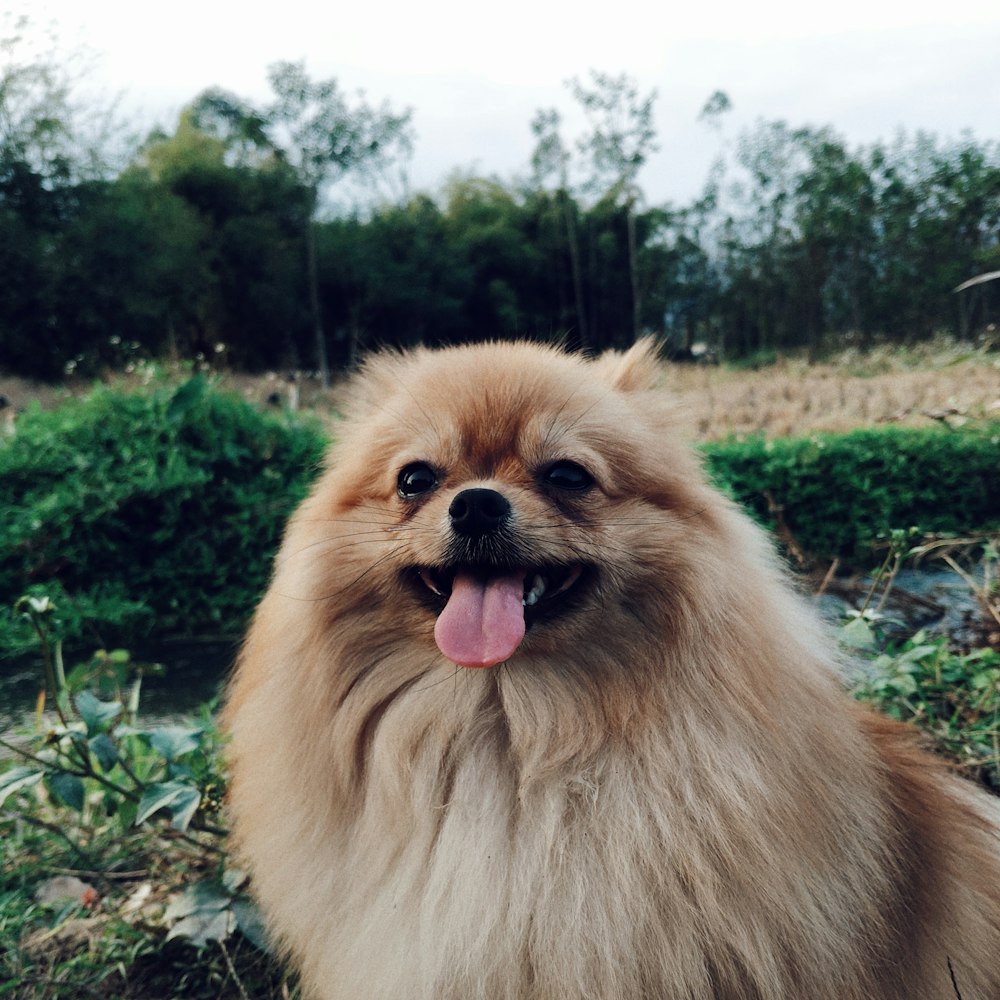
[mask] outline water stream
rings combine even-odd
[[[137,648],[132,657],[137,664],[162,664],[162,673],[142,677],[139,717],[143,726],[155,726],[193,716],[219,695],[232,666],[237,648],[236,642],[190,640],[184,639]],[[14,670],[0,676],[0,733],[22,733],[35,725],[34,714],[39,693],[44,687],[44,673],[40,662],[29,659],[15,665]]]

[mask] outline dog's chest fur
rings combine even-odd
[[[877,803],[855,794],[851,808],[867,815],[848,817],[818,789],[809,825],[793,819],[803,791],[781,788],[788,765],[720,744],[668,745],[682,734],[651,733],[626,745],[608,746],[584,767],[564,766],[547,775],[525,775],[512,756],[508,732],[499,724],[448,734],[423,727],[419,710],[404,699],[384,717],[366,755],[361,796],[340,810],[320,810],[304,789],[284,788],[284,815],[304,818],[273,851],[267,871],[257,874],[274,923],[301,959],[305,978],[323,998],[573,1000],[587,998],[756,998],[800,995],[819,1000],[863,995],[858,984],[841,979],[870,932],[878,932],[887,858],[872,855],[872,828],[883,822]],[[812,838],[814,822],[830,828],[830,838]],[[780,859],[797,856],[799,869],[791,873]],[[301,857],[322,858],[322,866],[303,867]]]

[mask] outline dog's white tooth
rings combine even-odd
[[[523,603],[526,607],[535,605],[546,590],[546,585],[544,580],[541,575],[536,574],[533,579],[531,587],[524,597]]]
[[[441,589],[437,585],[434,580],[429,571],[425,570],[420,570],[419,575],[424,583],[431,591],[439,596],[445,596]]]

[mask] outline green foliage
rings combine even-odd
[[[938,749],[957,764],[967,776],[1000,793],[1000,652],[986,648],[959,654],[949,649],[946,639],[919,632],[897,650],[879,653],[868,663],[865,675],[855,690],[856,697],[874,704],[883,712],[898,720],[913,723],[929,735]],[[856,630],[851,645],[859,645]]]
[[[238,399],[220,393],[199,377],[172,391],[128,394],[102,389],[49,413],[30,411],[19,421],[17,436],[0,448],[0,500],[8,514],[0,524],[0,653],[22,653],[36,642],[30,620],[11,608],[18,594],[50,598],[55,635],[70,644],[132,645],[143,636],[239,634],[262,589],[284,521],[304,493],[326,442],[317,428],[261,414]],[[703,446],[709,471],[718,483],[762,521],[813,557],[870,562],[874,545],[887,538],[893,525],[918,525],[925,533],[966,533],[998,526],[995,497],[1000,494],[1000,428],[967,426],[960,431],[882,429],[796,439],[731,441]]]
[[[137,727],[139,693],[143,671],[125,650],[99,651],[67,674],[62,665],[62,643],[52,629],[55,608],[50,600],[24,597],[15,605],[32,623],[45,667],[45,693],[58,717],[58,723],[37,738],[31,751],[0,741],[4,747],[27,760],[28,766],[9,771],[0,778],[0,801],[41,781],[56,800],[80,813],[90,809],[115,822],[120,833],[162,811],[169,813],[172,828],[183,834],[194,828],[219,833],[214,824],[221,803],[223,784],[216,768],[217,735],[209,722],[193,727],[170,726],[149,731]]]
[[[895,428],[865,429],[845,434],[771,440],[760,438],[704,445],[703,450],[712,477],[762,522],[793,538],[800,548],[813,557],[868,561],[875,543],[886,538],[895,525],[915,525],[925,532],[949,534],[986,530],[1000,526],[1000,427],[988,425],[956,432],[943,429],[911,430]]]
[[[110,169],[108,156],[88,144],[66,71],[52,59],[20,59],[16,36],[0,40],[9,59],[0,73],[0,272],[16,277],[0,285],[0,368],[50,379],[115,363],[121,343],[146,356],[209,354],[222,344],[229,363],[242,368],[296,367],[331,356],[342,368],[352,365],[361,346],[522,336],[556,339],[591,349],[625,345],[640,331],[658,332],[681,355],[699,341],[723,358],[755,357],[806,346],[814,357],[838,343],[905,342],[946,331],[994,342],[1000,281],[984,282],[954,293],[960,282],[1000,269],[1000,144],[967,136],[947,140],[919,132],[857,148],[829,127],[764,120],[723,145],[700,197],[685,205],[645,206],[636,173],[657,146],[652,111],[655,94],[641,95],[629,76],[594,72],[568,86],[586,121],[582,133],[564,138],[558,109],[541,110],[530,123],[537,141],[524,182],[465,177],[434,192],[330,219],[323,209],[323,190],[341,178],[391,179],[412,145],[410,115],[345,94],[335,79],[312,80],[301,63],[279,62],[268,70],[273,99],[258,105],[219,89],[203,90],[181,114],[173,136],[156,131],[123,172]],[[717,90],[705,104],[701,119],[719,134],[730,100]]]
[[[40,714],[34,736],[0,739],[6,759],[0,765],[0,939],[5,967],[15,975],[0,995],[28,998],[75,998],[100,986],[104,995],[212,997],[288,996],[280,968],[269,956],[261,919],[247,893],[247,876],[225,863],[226,832],[218,822],[226,782],[221,767],[220,738],[207,709],[199,720],[149,729],[140,724],[138,694],[142,675],[126,651],[99,652],[64,675],[60,643],[51,630],[52,602],[27,598],[18,603],[35,625],[45,668],[45,690],[56,719]],[[74,871],[88,880],[54,875],[53,868]]]
[[[133,395],[100,387],[84,400],[69,401],[55,411],[30,410],[19,422],[18,435],[0,448],[0,596],[6,610],[0,624],[0,651],[17,652],[33,643],[32,629],[10,609],[19,593],[45,591],[57,606],[54,623],[59,639],[80,641],[86,626],[104,644],[128,645],[155,626],[159,634],[238,633],[266,583],[269,563],[287,516],[303,495],[324,447],[323,435],[313,426],[262,414],[244,402],[215,390],[199,375],[177,389]]]

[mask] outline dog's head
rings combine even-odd
[[[331,544],[315,551],[329,570],[322,585],[338,608],[370,615],[391,607],[384,629],[439,652],[461,666],[481,667],[587,644],[598,649],[610,641],[620,649],[642,629],[658,626],[685,602],[686,580],[712,540],[718,498],[705,485],[691,453],[679,443],[663,392],[652,390],[660,371],[652,346],[645,342],[625,354],[610,354],[591,361],[533,344],[501,344],[373,357],[351,388],[330,471],[299,519],[318,526]]]

